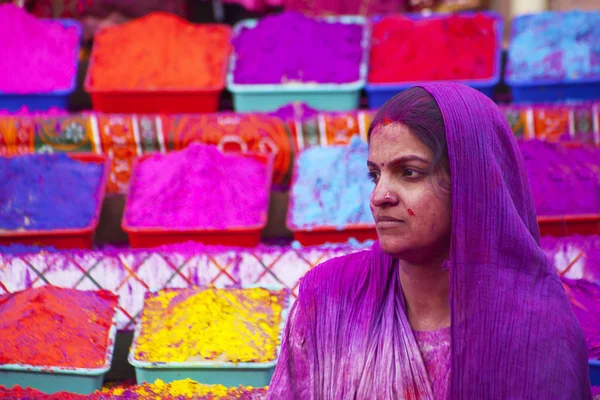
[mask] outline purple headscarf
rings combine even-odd
[[[422,85],[436,100],[444,118],[452,184],[452,232],[450,258],[451,356],[449,399],[591,399],[585,340],[556,272],[539,247],[539,230],[523,160],[508,124],[496,105],[484,95],[466,86],[448,83]],[[434,399],[420,352],[405,314],[397,260],[383,253],[377,243],[369,250],[330,260],[309,272],[302,281],[299,296],[290,313],[279,360],[269,391],[270,399]]]

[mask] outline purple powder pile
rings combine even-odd
[[[0,188],[0,230],[20,231],[70,229],[89,227],[95,218],[99,199],[99,188],[102,183],[105,165],[74,160],[64,154],[36,154],[7,158],[0,158],[0,174],[2,181]]]
[[[507,67],[508,75],[513,81],[524,81],[548,79],[564,81],[573,81],[585,78],[600,78],[600,12],[591,12],[571,11],[569,12],[548,12],[523,16],[516,19],[513,24],[513,36],[510,43],[508,63]]]
[[[363,51],[361,44],[364,26],[359,24],[332,23],[313,19],[296,12],[285,12],[278,15],[268,16],[260,20],[254,28],[243,28],[233,40],[236,56],[234,75],[234,82],[240,84],[276,84],[297,82],[332,83],[345,83],[358,81],[360,73],[360,67]]]
[[[574,313],[581,326],[585,336],[589,359],[600,359],[600,285],[582,280],[570,280],[563,278],[561,280],[571,304]]]
[[[0,117],[9,116],[24,116],[47,117],[51,117],[66,116],[70,114],[67,111],[54,107],[44,111],[29,110],[25,105],[22,108],[15,112],[11,112],[4,109],[0,109]]]
[[[9,93],[46,93],[58,90],[66,90],[72,87],[77,70],[77,56],[79,45],[79,31],[74,27],[64,27],[56,21],[39,20],[22,9],[11,4],[0,5],[0,46],[2,53],[0,60],[0,92]]]
[[[214,146],[194,144],[184,150],[165,155],[156,154],[140,163],[134,171],[125,217],[126,224],[133,227],[193,228],[220,230],[235,227],[248,227],[255,226],[266,220],[269,196],[269,185],[270,174],[266,165],[255,159],[238,155],[225,155]]]
[[[600,213],[600,148],[592,146],[585,146],[574,148],[559,144],[545,142],[537,140],[521,141],[519,145],[525,161],[527,172],[532,189],[536,212],[540,216],[575,215],[582,214],[595,214]]]
[[[304,103],[300,102],[294,102],[281,107],[275,111],[269,114],[279,118],[285,121],[290,120],[294,120],[303,121],[315,117],[319,114],[319,111],[310,107]]]

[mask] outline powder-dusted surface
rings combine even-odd
[[[358,81],[363,51],[361,45],[364,29],[362,25],[354,24],[330,23],[313,19],[296,12],[285,12],[278,15],[271,15],[261,19],[255,28],[243,28],[233,39],[236,56],[236,60],[233,79],[236,84],[275,84],[296,82],[341,83]]]
[[[600,360],[600,283],[593,283],[582,280],[570,280],[562,278],[562,283],[568,296],[573,310],[580,324],[585,336],[589,359],[596,359]]]
[[[2,181],[0,188],[0,230],[46,230],[72,228],[84,228],[91,224],[95,216],[99,200],[98,193],[104,174],[104,164],[87,163],[71,159],[65,154],[34,154],[21,156],[0,158],[0,174]]]
[[[175,400],[259,400],[265,399],[267,388],[254,388],[250,387],[228,388],[221,385],[206,385],[187,379],[166,383],[159,379],[152,383],[145,383],[141,385],[123,385],[107,387],[88,395],[82,395],[65,392],[61,392],[53,394],[46,394],[30,388],[25,389],[17,387],[10,389],[0,386],[0,395],[1,399],[16,400],[28,399],[45,400],[160,400],[164,399]]]
[[[70,114],[65,110],[53,107],[47,110],[41,111],[29,110],[26,105],[17,111],[15,112],[10,112],[5,109],[0,109],[0,117],[9,116],[24,116],[47,117],[58,117],[67,116]]]
[[[37,288],[0,296],[0,338],[0,364],[24,364],[38,366],[77,368],[99,368],[105,366],[109,332],[119,297],[106,290],[95,291],[81,291],[50,286],[45,286]]]
[[[369,83],[385,83],[439,80],[488,79],[493,76],[496,62],[497,42],[494,18],[480,13],[473,16],[455,15],[447,17],[424,19],[415,21],[400,15],[396,15],[385,17],[373,25],[369,75]]]
[[[181,151],[170,153],[166,155],[156,154],[143,161],[133,172],[132,186],[128,197],[125,217],[126,223],[133,227],[146,227],[226,229],[232,227],[245,227],[256,226],[265,221],[268,207],[269,187],[268,166],[255,159],[235,154],[223,154],[214,146],[194,144]]]
[[[585,78],[600,78],[600,12],[568,11],[570,12],[548,12],[529,15],[520,17],[514,21],[508,56],[507,75],[512,81],[523,81],[549,79],[564,81],[573,81]]]
[[[424,332],[414,331],[413,332],[422,357],[433,393],[434,398],[442,400],[447,398],[450,373],[450,355],[451,337],[450,328],[445,328],[435,331]]]
[[[600,213],[600,148],[594,146],[568,147],[568,143],[562,144],[550,143],[537,140],[530,141],[520,141],[519,146],[525,160],[526,169],[533,194],[536,212],[539,216],[552,215],[591,214]]]
[[[349,146],[331,147],[312,147],[301,152],[297,158],[294,181],[292,185],[290,205],[291,209],[290,227],[295,227],[303,229],[320,226],[333,226],[340,229],[351,224],[373,224],[373,220],[369,205],[369,199],[373,186],[367,175],[366,163],[368,156],[368,144],[355,135]]]
[[[192,24],[176,16],[165,13],[154,13],[145,17],[117,26],[100,31],[94,38],[94,50],[92,56],[91,87],[95,89],[195,89],[223,87],[225,71],[231,49],[230,40],[231,32],[229,27],[222,25],[200,25]]]
[[[276,359],[282,318],[282,311],[285,306],[286,290],[270,291],[262,288],[244,289],[212,289],[195,289],[167,290],[148,295],[144,307],[141,319],[141,333],[136,342],[135,359],[141,361],[160,362],[209,361],[222,362],[266,362]]]
[[[70,89],[74,82],[74,78],[77,72],[77,55],[79,44],[79,38],[77,30],[73,27],[64,27],[56,21],[40,20],[30,15],[22,9],[11,4],[0,5],[0,46],[2,53],[0,64],[0,92],[11,93],[45,93],[53,91]]]

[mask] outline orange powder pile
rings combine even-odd
[[[224,25],[200,25],[192,24],[176,16],[165,13],[153,13],[149,15],[118,26],[105,29],[97,33],[94,38],[94,48],[92,53],[90,86],[95,89],[110,90],[139,89],[199,89],[224,87],[225,71],[231,49],[230,41],[231,31],[229,27]]]

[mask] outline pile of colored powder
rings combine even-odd
[[[523,16],[514,20],[511,43],[509,48],[507,68],[507,76],[513,81],[525,81],[549,79],[564,81],[578,80],[584,78],[595,78],[600,77],[600,12],[568,11],[570,12],[548,12]]]
[[[125,399],[170,399],[225,400],[231,399],[246,400],[257,400],[266,398],[267,388],[256,388],[250,387],[228,388],[222,385],[209,385],[201,384],[190,379],[179,380],[167,383],[159,379],[152,383],[145,383],[128,387],[118,387],[101,391],[111,396],[110,398]]]
[[[346,24],[313,19],[296,12],[285,12],[278,15],[268,16],[262,19],[252,28],[242,28],[233,40],[236,58],[234,73],[234,82],[241,84],[275,84],[299,82],[330,83],[345,83],[357,81],[360,76],[360,66],[363,55],[362,41],[364,29],[362,24]]]
[[[267,166],[256,159],[236,154],[223,154],[214,146],[194,144],[181,151],[164,155],[156,154],[141,163],[134,169],[125,218],[127,224],[136,227],[153,227],[222,229],[255,226],[266,220],[269,199],[270,173]]]
[[[112,345],[109,341],[109,332],[118,302],[118,297],[107,290],[93,291],[81,291],[50,286],[44,286],[25,290],[17,293],[0,295],[0,338],[0,364],[23,364],[35,366],[75,368],[99,368],[105,366],[107,347]]]
[[[47,93],[52,91],[69,89],[73,86],[77,71],[77,61],[80,36],[76,27],[63,27],[59,22],[47,20],[39,20],[22,9],[11,4],[0,5],[0,46],[2,53],[0,64],[0,92],[11,93]]]
[[[142,89],[194,89],[217,88],[224,86],[226,69],[231,48],[230,42],[231,29],[224,25],[194,25],[174,15],[163,13],[153,13],[146,16],[121,25],[102,30],[95,35],[91,66],[91,77],[90,84],[92,88],[105,90]]]
[[[494,74],[497,60],[498,42],[495,28],[496,20],[490,16],[480,13],[472,15],[455,15],[413,20],[400,15],[388,16],[373,24],[370,58],[369,83],[384,83],[441,80],[490,79]]]
[[[47,110],[41,111],[30,110],[24,105],[22,108],[15,112],[10,112],[4,109],[0,109],[0,117],[5,116],[10,116],[14,115],[19,116],[38,116],[36,117],[50,116],[54,117],[61,116],[66,116],[70,114],[65,110],[53,107]]]
[[[199,289],[165,290],[147,296],[141,318],[141,334],[137,339],[134,358],[139,361],[160,362],[210,361],[219,362],[266,362],[276,360],[280,338],[280,325],[282,321],[282,311],[285,306],[287,291],[270,291],[262,288],[242,289]]]
[[[295,102],[281,107],[275,111],[270,113],[270,115],[280,118],[284,121],[293,120],[303,121],[310,118],[316,117],[319,113],[319,111],[310,107],[304,103],[300,102]]]
[[[338,147],[313,147],[301,152],[296,161],[295,179],[292,185],[290,221],[290,228],[308,229],[320,226],[333,226],[341,229],[352,224],[374,224],[369,205],[369,198],[373,188],[373,184],[367,176],[366,164],[368,156],[368,144],[355,135],[348,146]]]
[[[104,164],[88,163],[72,159],[64,154],[33,154],[6,158],[0,158],[0,174],[2,181],[0,188],[0,230],[48,230],[72,228],[82,228],[90,226],[95,217],[99,200],[99,188],[104,178]]]
[[[600,359],[600,285],[583,280],[569,280],[562,277],[561,281],[569,299],[574,313],[584,333],[589,359]]]
[[[585,214],[593,214],[600,213],[600,148],[593,146],[569,147],[565,144],[552,143],[536,140],[530,141],[521,141],[519,145],[525,161],[526,168],[533,194],[536,213],[541,216]]]

